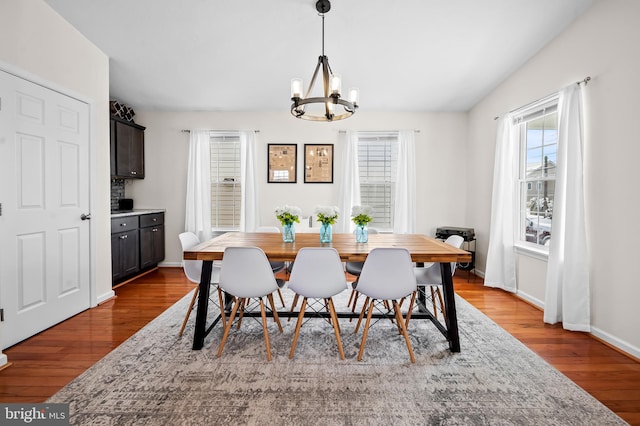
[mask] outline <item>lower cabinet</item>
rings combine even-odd
[[[164,213],[154,213],[140,216],[140,268],[145,269],[155,265],[164,259],[165,248],[164,243],[164,227],[163,223]]]
[[[114,285],[140,272],[155,266],[164,259],[165,254],[164,235],[164,213],[150,213],[116,218],[111,219],[112,272],[112,281]]]

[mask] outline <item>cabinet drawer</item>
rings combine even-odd
[[[150,214],[140,215],[140,227],[142,228],[159,225],[162,225],[164,221],[164,213],[154,213]]]
[[[128,217],[112,218],[111,221],[111,234],[116,233],[123,232],[138,228],[138,216],[126,216]]]

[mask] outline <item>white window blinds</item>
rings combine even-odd
[[[210,140],[211,152],[211,204],[212,228],[218,230],[236,230],[240,229],[241,207],[241,146],[239,136],[211,136]]]

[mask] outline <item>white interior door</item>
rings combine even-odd
[[[1,347],[6,348],[88,308],[90,304],[90,221],[81,219],[81,214],[89,214],[89,108],[87,104],[62,94],[4,72],[0,71],[0,306],[4,313],[0,336]]]

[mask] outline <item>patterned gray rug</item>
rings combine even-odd
[[[603,425],[627,424],[621,419],[461,298],[457,298],[462,352],[450,353],[446,340],[429,321],[412,321],[409,329],[417,362],[411,365],[404,341],[390,321],[380,321],[370,330],[363,361],[356,360],[362,333],[352,334],[356,323],[341,319],[342,334],[346,360],[340,362],[331,325],[319,319],[312,319],[303,326],[294,360],[288,358],[296,321],[283,321],[284,333],[279,334],[275,323],[268,322],[274,360],[266,362],[261,323],[245,317],[241,329],[231,334],[221,358],[214,357],[222,333],[219,326],[208,336],[203,351],[191,351],[193,317],[182,339],[177,337],[190,295],[188,295],[52,397],[48,402],[70,402],[71,424],[88,425],[377,425]],[[347,292],[334,300],[338,309],[346,307]]]

